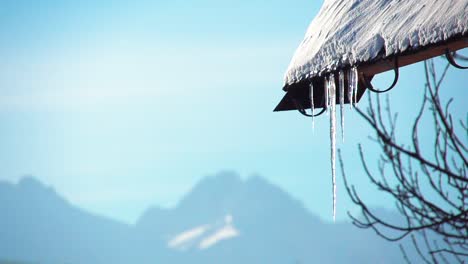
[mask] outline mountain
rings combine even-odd
[[[151,263],[270,263],[398,263],[402,261],[401,255],[396,245],[383,241],[372,232],[360,230],[348,223],[326,223],[307,211],[299,201],[295,200],[282,190],[259,177],[252,177],[244,181],[235,173],[224,172],[202,180],[187,194],[175,208],[167,209],[155,207],[148,209],[133,226],[120,223],[111,219],[91,214],[72,205],[62,198],[52,189],[29,177],[22,180],[17,184],[0,183],[0,259],[17,260],[35,263]]]
[[[93,215],[75,207],[59,196],[53,189],[46,187],[33,178],[28,177],[23,179],[16,185],[5,183],[0,184],[0,211],[2,216],[0,220],[0,259],[16,259],[34,262],[39,261],[43,263],[89,263],[90,259],[97,263],[112,262],[117,258],[115,252],[128,249],[128,241],[131,240],[132,230],[130,226],[102,217]]]

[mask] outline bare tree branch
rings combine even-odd
[[[422,96],[422,103],[410,129],[411,135],[409,146],[401,143],[396,137],[397,114],[391,111],[389,99],[382,103],[379,97],[369,97],[369,106],[365,111],[357,109],[358,114],[371,126],[375,133],[373,140],[381,148],[381,154],[377,161],[377,171],[373,172],[368,165],[363,147],[359,144],[359,153],[364,171],[371,183],[379,190],[389,195],[396,202],[396,206],[404,221],[390,222],[385,220],[370,209],[366,202],[362,200],[354,186],[350,185],[346,176],[340,152],[339,160],[346,189],[351,199],[361,210],[359,217],[348,214],[357,227],[373,229],[378,235],[390,241],[398,241],[410,235],[414,249],[425,263],[456,263],[463,263],[468,255],[468,177],[466,172],[468,168],[467,129],[468,117],[460,117],[460,122],[455,122],[449,107],[454,99],[448,99],[444,104],[440,96],[440,91],[449,69],[449,63],[443,68],[441,74],[437,74],[435,63],[431,60],[424,63],[424,69],[426,81]],[[428,147],[419,140],[420,135],[428,136],[427,125],[423,130],[422,123],[428,118],[432,119],[433,127],[433,150],[428,152]],[[403,256],[410,263],[407,253],[400,243]],[[457,131],[462,131],[462,135],[457,135]]]

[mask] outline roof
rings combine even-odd
[[[316,18],[312,21],[302,42],[296,51],[285,75],[285,91],[290,86],[341,68],[348,68],[352,66],[393,56],[414,50],[418,50],[462,36],[466,43],[468,32],[468,0],[325,0],[323,5]]]

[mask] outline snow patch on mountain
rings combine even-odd
[[[220,243],[220,242],[238,237],[240,233],[238,229],[234,226],[233,221],[233,216],[229,214],[224,217],[224,220],[222,224],[211,224],[201,225],[191,229],[182,232],[172,237],[168,242],[167,246],[172,249],[183,251],[194,249],[204,250],[214,246]]]
[[[210,225],[205,225],[197,227],[196,227],[187,231],[185,231],[177,235],[168,242],[168,247],[175,249],[184,250],[188,249],[191,245],[205,233],[210,229]]]
[[[225,225],[221,228],[215,232],[213,234],[202,240],[198,247],[201,249],[206,249],[213,246],[222,241],[237,237],[239,235],[239,231],[232,225],[232,215],[227,215],[225,221]]]

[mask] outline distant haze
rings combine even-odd
[[[329,139],[329,121],[326,115],[316,118],[314,131],[311,120],[294,111],[276,113],[272,111],[283,96],[284,74],[311,21],[319,10],[323,1],[299,0],[190,0],[98,0],[63,1],[51,0],[0,0],[0,180],[16,183],[24,174],[31,174],[44,183],[58,189],[65,198],[82,208],[133,224],[150,204],[172,208],[204,176],[225,169],[238,171],[244,178],[257,172],[301,201],[305,207],[325,220],[332,221],[331,177]],[[369,187],[359,159],[357,145],[361,142],[370,165],[380,155],[374,145],[368,144],[372,131],[354,112],[345,108],[345,142],[338,140],[337,147],[341,149],[347,174],[363,196],[379,207],[393,206],[388,199]],[[394,110],[400,112],[396,138],[403,139],[405,128],[417,113],[424,83],[423,64],[402,67],[397,87],[388,93]],[[466,100],[468,93],[460,84],[468,83],[468,73],[450,68],[443,88],[444,98],[455,97],[451,107],[454,120],[466,117]],[[338,176],[337,217],[342,220],[346,219],[346,212],[355,209],[344,193],[342,181]],[[386,87],[393,79],[393,72],[376,76],[373,80],[375,88]],[[369,95],[367,91],[358,105],[364,109]],[[421,137],[421,145],[433,145]],[[445,60],[437,59],[437,66],[443,66]],[[422,122],[421,129],[433,130]]]

